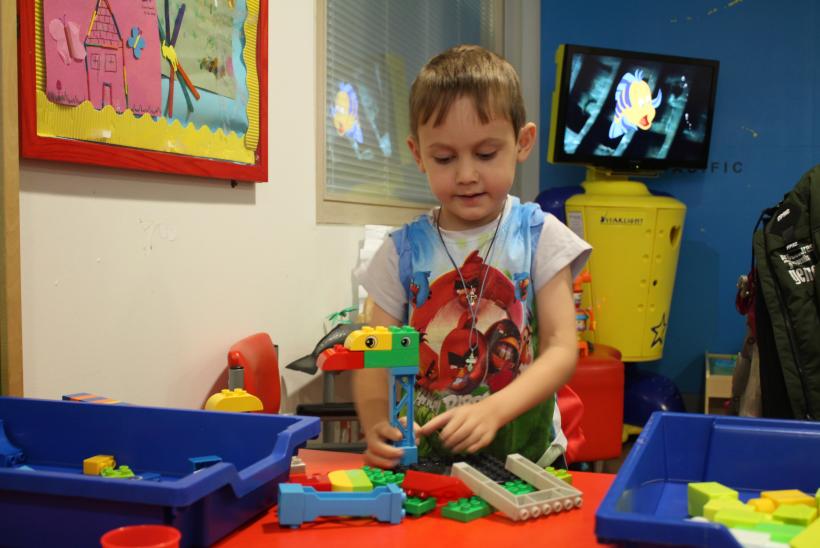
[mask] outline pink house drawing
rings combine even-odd
[[[85,61],[88,87],[88,98],[96,110],[110,104],[117,112],[123,112],[128,106],[126,76],[124,68],[123,39],[108,0],[97,0],[97,4],[92,16],[90,27],[84,43],[87,54]]]

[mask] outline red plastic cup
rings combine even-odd
[[[109,531],[101,537],[102,548],[178,548],[181,537],[180,531],[173,527],[164,525],[137,525],[123,527]]]

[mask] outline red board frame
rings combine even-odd
[[[252,182],[265,182],[268,178],[267,94],[268,90],[267,52],[268,48],[267,24],[268,18],[268,0],[260,0],[259,20],[257,26],[257,47],[256,58],[259,83],[259,124],[260,132],[255,165],[245,165],[219,160],[213,160],[83,141],[39,136],[37,132],[36,110],[35,33],[35,0],[17,0],[19,26],[18,37],[18,70],[20,117],[20,149],[21,157],[105,166],[146,171],[182,174],[203,177]]]

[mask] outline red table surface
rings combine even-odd
[[[543,546],[566,547],[612,546],[597,543],[594,533],[595,511],[615,477],[611,474],[572,472],[574,486],[582,491],[584,499],[581,508],[545,517],[515,523],[499,513],[467,523],[463,523],[432,515],[416,518],[408,516],[398,525],[382,523],[366,518],[321,518],[315,522],[306,523],[297,528],[279,527],[276,506],[255,521],[236,531],[216,545],[221,548],[238,547],[320,546],[326,548],[337,546],[371,546],[377,544],[388,547],[424,548],[428,546],[445,546],[453,548],[458,546],[512,548],[538,545]],[[335,470],[360,468],[363,464],[361,454],[307,450],[300,450],[299,455],[306,464],[308,473],[325,473]]]

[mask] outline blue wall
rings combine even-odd
[[[554,54],[559,43],[567,43],[715,59],[721,61],[710,155],[711,167],[704,172],[668,173],[655,180],[646,181],[651,189],[668,192],[686,204],[688,208],[663,359],[643,366],[673,378],[683,392],[698,393],[703,387],[703,352],[738,352],[745,332],[744,320],[734,309],[736,277],[749,271],[752,229],[762,208],[774,205],[809,168],[820,161],[817,139],[819,114],[816,110],[820,69],[817,60],[819,51],[818,8],[813,0],[770,2],[740,0],[671,2],[638,0],[621,4],[596,0],[573,2],[542,0],[541,13],[541,189],[577,184],[585,177],[583,167],[546,165],[552,91],[555,83]]]

